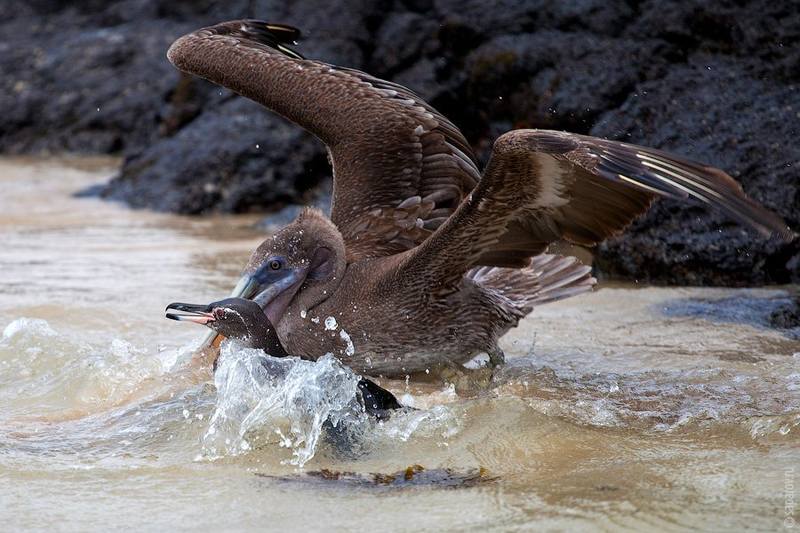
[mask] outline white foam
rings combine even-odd
[[[53,337],[57,335],[56,331],[51,328],[47,321],[42,319],[22,317],[14,320],[6,326],[3,332],[2,337],[9,340],[20,335],[27,335],[47,337]]]

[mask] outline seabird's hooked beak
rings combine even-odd
[[[180,303],[175,302],[168,305],[165,311],[175,310],[184,314],[179,314],[167,312],[165,317],[167,318],[179,321],[186,321],[193,322],[198,324],[205,325],[216,320],[212,313],[208,309],[208,305],[203,305]]]

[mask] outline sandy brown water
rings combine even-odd
[[[300,468],[291,462],[298,447],[278,435],[297,420],[257,423],[247,431],[248,449],[227,449],[223,442],[237,439],[227,425],[210,438],[211,418],[249,389],[236,383],[221,397],[210,371],[190,355],[202,330],[163,319],[164,305],[172,301],[207,302],[227,295],[251,249],[264,237],[251,227],[256,217],[187,218],[131,210],[95,199],[71,197],[73,192],[106,179],[113,171],[114,160],[0,160],[0,443],[0,521],[3,530],[215,530],[294,529],[483,530],[779,530],[800,519],[796,504],[800,469],[800,331],[773,329],[767,317],[797,294],[797,287],[746,290],[601,286],[594,293],[541,307],[502,340],[509,361],[487,393],[464,399],[446,388],[396,382],[388,384],[402,400],[421,408],[362,434],[362,453],[345,455],[323,441]],[[392,474],[418,464],[430,472],[445,468],[455,481],[433,476],[418,483],[373,483],[373,474]],[[348,479],[331,480],[305,474],[322,470],[354,472]]]

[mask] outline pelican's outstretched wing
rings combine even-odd
[[[365,258],[402,252],[419,244],[450,216],[479,178],[474,156],[464,137],[454,125],[406,88],[353,70],[305,59],[287,46],[299,36],[299,31],[291,27],[253,20],[242,20],[223,23],[195,31],[177,40],[168,51],[168,58],[178,69],[207,79],[254,100],[308,130],[327,145],[334,170],[334,188],[331,218],[341,230],[347,245],[349,262]]]
[[[767,237],[773,234],[790,241],[795,235],[779,217],[745,196],[739,184],[723,171],[660,151],[629,144],[563,132],[540,130],[516,130],[503,135],[495,142],[490,161],[479,184],[448,221],[418,248],[407,254],[403,265],[417,275],[430,268],[447,274],[450,281],[457,283],[468,269],[477,265],[524,266],[552,242],[562,239],[583,245],[592,245],[620,232],[638,216],[645,212],[655,197],[693,198],[721,210],[733,218],[751,226]]]

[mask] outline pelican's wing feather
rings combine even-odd
[[[334,187],[331,217],[345,237],[349,262],[371,257],[394,254],[414,247],[423,241],[453,213],[463,198],[477,184],[479,173],[471,149],[458,128],[407,88],[371,76],[362,72],[302,58],[290,45],[300,34],[292,27],[253,20],[239,20],[201,29],[179,38],[168,51],[168,59],[182,71],[202,77],[252,99],[306,129],[325,143],[329,151],[334,173]]]
[[[629,144],[563,132],[543,130],[515,130],[503,135],[495,142],[491,158],[480,182],[448,221],[418,248],[407,254],[403,266],[417,276],[425,269],[444,272],[453,284],[458,283],[463,273],[476,265],[518,267],[527,265],[531,257],[543,252],[550,243],[560,240],[590,246],[619,233],[647,209],[655,197],[691,198],[721,210],[732,218],[752,227],[764,236],[775,235],[787,241],[796,237],[782,219],[746,196],[738,183],[723,171],[661,151]]]

